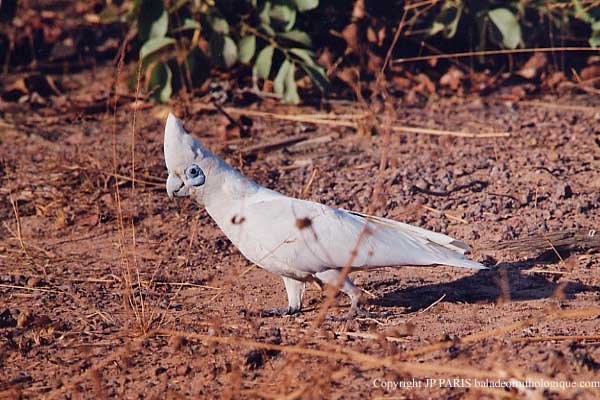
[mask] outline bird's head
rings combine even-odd
[[[201,202],[207,181],[211,178],[209,172],[214,165],[215,161],[210,152],[203,147],[199,140],[195,139],[185,131],[181,121],[172,114],[169,114],[166,123],[164,141],[164,153],[166,165],[169,173],[166,184],[167,193],[170,198],[174,196],[191,196]]]

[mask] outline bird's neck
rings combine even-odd
[[[209,172],[209,179],[204,190],[204,204],[207,211],[220,226],[222,220],[231,219],[231,215],[235,214],[236,210],[241,210],[244,204],[247,204],[251,197],[263,188],[255,182],[245,176],[215,155],[212,164],[212,171]]]

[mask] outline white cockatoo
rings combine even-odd
[[[191,196],[199,205],[203,205],[208,213],[229,239],[248,260],[264,269],[282,277],[288,295],[288,307],[270,312],[277,315],[294,314],[300,311],[306,282],[315,281],[320,284],[335,285],[342,281],[340,290],[351,298],[352,316],[364,312],[359,307],[361,292],[343,272],[393,266],[420,266],[445,265],[475,269],[484,269],[483,264],[467,259],[464,254],[469,250],[469,245],[445,235],[388,219],[356,213],[310,201],[292,198],[264,187],[246,177],[203,146],[200,141],[187,134],[180,120],[170,113],[165,126],[164,152],[168,176],[166,187],[169,196]]]

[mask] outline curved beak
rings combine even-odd
[[[169,174],[166,183],[166,189],[168,195],[172,200],[173,196],[184,196],[188,194],[188,190],[184,187],[184,183],[177,175]]]

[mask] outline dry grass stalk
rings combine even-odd
[[[490,243],[487,247],[492,250],[499,250],[520,252],[541,251],[545,251],[551,249],[548,244],[549,241],[554,248],[578,248],[587,250],[596,249],[600,249],[600,236],[593,231],[588,232],[583,231],[566,230],[514,240],[497,243]]]
[[[425,313],[433,308],[439,303],[446,297],[446,296],[445,292],[441,297],[428,306],[424,309],[419,311],[416,313],[411,317],[406,320],[406,322],[410,322],[411,321],[418,316]]]
[[[502,334],[505,334],[512,331],[534,325],[540,322],[544,322],[562,319],[567,319],[585,317],[600,315],[600,307],[590,307],[590,308],[571,310],[550,310],[545,314],[530,318],[526,320],[517,322],[486,331],[480,332],[463,337],[458,342],[454,341],[445,341],[421,347],[406,353],[403,355],[408,358],[419,356],[441,350],[460,344],[464,344],[476,342],[492,337],[497,337]]]
[[[511,341],[516,342],[525,342],[529,343],[551,341],[600,341],[600,335],[560,335],[558,336],[550,336],[532,337],[512,338]]]
[[[595,113],[600,112],[600,107],[586,106],[573,105],[569,105],[550,103],[538,101],[523,101],[518,102],[519,105],[552,109],[567,111],[575,111]]]
[[[371,333],[361,332],[349,332],[351,331],[344,332],[340,331],[336,331],[335,334],[342,336],[355,337],[378,341],[382,339],[382,338],[390,342],[398,342],[400,343],[409,342],[409,340],[405,338],[389,336],[384,336]]]
[[[453,215],[449,213],[441,211],[431,207],[424,205],[422,205],[423,208],[429,211],[436,213],[440,215],[443,215],[449,219],[462,223],[467,224],[469,222],[459,217]]]
[[[320,118],[316,118],[309,115],[297,115],[281,114],[230,107],[224,109],[231,114],[251,116],[262,118],[300,122],[359,129],[357,120],[336,120]],[[510,133],[506,132],[495,132],[475,133],[459,131],[453,131],[403,126],[399,125],[397,121],[393,121],[392,132],[416,133],[439,136],[450,136],[468,138],[510,137]],[[214,107],[209,105],[195,105],[196,110],[207,110],[214,111]]]
[[[318,172],[318,168],[314,167],[308,181],[302,190],[299,195],[299,198],[304,198],[308,192]]]
[[[32,287],[13,285],[4,284],[0,284],[0,288],[1,287],[12,289],[31,291],[47,292],[54,293],[61,293],[60,291],[49,289],[51,288],[45,287]]]
[[[540,52],[571,52],[575,51],[590,52],[590,51],[597,52],[599,49],[588,47],[545,47],[543,48],[531,48],[507,50],[498,50],[474,51],[455,53],[450,53],[435,55],[413,57],[397,59],[392,61],[393,64],[400,64],[419,61],[431,61],[450,58],[471,57],[479,56],[498,55]]]
[[[302,356],[309,356],[328,359],[343,362],[355,363],[360,368],[365,370],[383,368],[402,374],[409,373],[414,376],[460,376],[481,379],[507,379],[507,371],[495,369],[490,370],[474,367],[463,367],[434,363],[415,361],[399,361],[391,357],[381,357],[352,350],[347,347],[322,343],[332,350],[323,350],[304,347],[298,345],[290,346],[260,342],[235,336],[217,336],[166,329],[160,329],[149,334],[161,336],[176,336],[199,340],[203,342],[278,351],[287,354]],[[509,376],[521,380],[529,379],[534,380],[544,379],[549,381],[549,377],[538,374],[527,374],[512,367]],[[600,308],[595,308],[595,314],[600,313]]]

